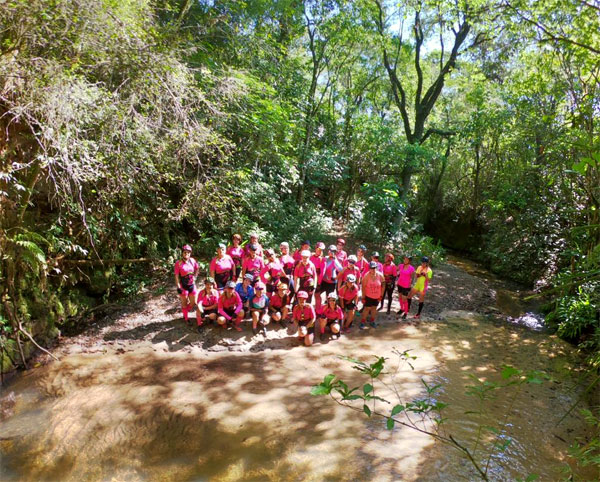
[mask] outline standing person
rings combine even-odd
[[[356,307],[358,302],[359,288],[356,283],[357,277],[353,274],[349,274],[346,278],[343,285],[338,290],[340,307],[345,311],[343,331],[345,333],[349,332],[354,318]]]
[[[242,277],[250,273],[253,277],[253,287],[260,279],[260,274],[264,266],[264,262],[262,257],[259,257],[257,253],[259,248],[258,245],[252,244],[249,248],[249,256],[244,258],[242,265]]]
[[[356,266],[357,258],[355,255],[350,255],[348,258],[346,267],[343,268],[338,277],[338,293],[339,295],[339,290],[341,286],[345,283],[347,277],[352,273],[355,277],[355,281],[360,278],[361,273],[360,269]]]
[[[209,267],[210,275],[216,282],[217,288],[221,293],[228,281],[235,280],[236,274],[234,261],[230,256],[226,254],[226,244],[220,243],[217,248],[217,255],[212,260]]]
[[[205,281],[204,288],[199,292],[198,299],[198,307],[201,312],[201,317],[197,319],[197,328],[200,333],[203,323],[208,322],[213,322],[217,320],[219,292],[214,288],[214,278],[208,277]]]
[[[398,313],[405,320],[410,309],[410,301],[408,298],[414,278],[415,269],[411,263],[411,256],[406,253],[403,257],[403,263],[400,263],[397,268],[397,281],[399,296],[400,309]]]
[[[293,256],[296,266],[302,259],[302,254],[300,254],[304,251],[310,251],[311,245],[309,240],[306,240],[301,242],[301,247],[294,252],[292,256]]]
[[[277,290],[277,286],[282,278],[285,277],[285,273],[283,265],[277,257],[272,249],[266,249],[265,254],[267,259],[267,263],[260,272],[261,279],[266,286],[266,292],[269,297]]]
[[[275,293],[270,297],[270,303],[268,308],[271,319],[276,322],[280,322],[282,328],[286,328],[286,320],[289,314],[289,307],[291,300],[291,298],[288,292],[286,283],[280,282]]]
[[[328,255],[324,262],[320,280],[319,283],[321,287],[321,291],[324,291],[328,297],[330,293],[335,292],[336,288],[338,275],[343,269],[341,261],[337,257],[337,247],[331,244],[328,249]]]
[[[328,294],[326,304],[321,309],[319,315],[319,322],[320,340],[324,341],[326,336],[325,333],[325,328],[328,326],[332,334],[332,339],[337,339],[339,338],[344,318],[344,313],[341,307],[337,303],[338,298],[337,294],[332,292]]]
[[[336,254],[336,258],[338,259],[342,266],[342,267],[346,265],[346,263],[348,255],[346,251],[344,250],[345,244],[346,244],[344,239],[342,238],[338,238],[336,244],[337,250]]]
[[[364,245],[360,245],[357,250],[356,259],[357,257],[356,266],[360,271],[360,273],[357,278],[357,282],[360,283],[362,279],[363,274],[367,273],[369,269],[369,261],[365,257],[366,252],[366,248]]]
[[[317,273],[317,279],[321,279],[320,278],[322,271],[325,258],[323,252],[325,248],[325,244],[322,242],[318,242],[315,248],[315,252],[311,255],[310,260],[315,266]]]
[[[252,285],[253,280],[253,276],[250,274],[246,274],[243,278],[241,282],[237,283],[235,290],[240,297],[243,307],[245,313],[249,313],[249,301],[254,295],[254,289]]]
[[[241,243],[242,239],[239,234],[234,234],[232,237],[232,244],[228,247],[226,252],[232,259],[235,265],[235,275],[234,282],[238,280],[241,273],[242,267],[242,263],[244,255],[244,248],[241,247]]]
[[[366,271],[363,271],[363,277],[369,272],[371,263],[374,262],[376,263],[376,270],[379,272],[383,273],[383,265],[379,260],[379,256],[380,258],[379,252],[375,251],[374,251],[371,256],[371,261],[368,263]]]
[[[362,282],[362,299],[363,307],[360,325],[359,326],[360,329],[366,329],[366,321],[368,320],[370,327],[375,328],[376,326],[375,319],[377,312],[377,307],[380,301],[383,297],[385,285],[383,274],[377,270],[378,266],[376,261],[371,261],[369,267],[369,272],[364,275]]]
[[[219,298],[218,305],[218,313],[217,322],[220,326],[224,326],[228,323],[232,323],[232,327],[238,332],[242,331],[241,327],[239,326],[244,316],[244,312],[242,308],[242,303],[241,299],[235,290],[235,282],[229,281],[226,285],[225,289]]]
[[[386,253],[385,258],[385,262],[382,268],[382,272],[384,276],[385,283],[384,296],[381,301],[380,309],[382,309],[384,304],[385,299],[387,296],[388,303],[387,310],[387,314],[389,314],[391,309],[392,298],[395,286],[397,271],[396,265],[394,263],[394,255],[391,253]]]
[[[182,311],[185,322],[189,324],[188,313],[196,307],[196,314],[197,320],[201,318],[201,313],[196,305],[197,291],[195,284],[195,279],[199,271],[199,266],[195,259],[191,257],[192,250],[191,246],[186,244],[182,248],[182,258],[176,262],[174,266],[174,274],[177,291],[180,297]]]
[[[244,249],[244,257],[250,257],[252,249],[252,245],[256,247],[255,252],[258,257],[262,259],[263,257],[263,250],[262,246],[259,242],[259,236],[255,233],[251,233],[249,236],[249,240]]]
[[[267,332],[265,326],[269,324],[270,318],[268,314],[269,300],[265,293],[265,285],[261,282],[257,282],[254,288],[256,292],[249,302],[249,307],[252,319],[252,331],[255,336],[260,331],[266,338]],[[260,329],[258,326],[260,323]]]
[[[416,281],[408,296],[408,309],[410,309],[410,305],[412,298],[415,294],[419,294],[419,300],[418,311],[414,318],[419,320],[424,303],[425,296],[429,286],[429,282],[432,277],[432,271],[429,265],[429,258],[425,255],[421,260],[421,265],[417,268],[415,273],[416,277]]]
[[[281,253],[280,258],[286,277],[281,280],[288,284],[289,293],[291,299],[294,294],[294,284],[293,275],[294,269],[296,264],[294,259],[289,253],[289,244],[286,242],[282,242],[280,245],[280,251]]]
[[[298,337],[302,343],[303,340],[305,346],[311,346],[314,340],[314,332],[316,316],[313,306],[307,302],[308,296],[306,292],[301,290],[297,294],[298,303],[294,307],[292,312],[294,321],[298,327]]]
[[[301,261],[296,266],[294,272],[294,285],[298,291],[303,290],[307,296],[307,299],[311,302],[315,287],[317,285],[316,268],[309,259],[311,254],[309,250],[305,250],[301,252]]]

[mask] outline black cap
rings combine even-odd
[[[374,261],[371,261],[369,264],[370,269],[376,268],[378,267],[378,263]]]
[[[429,258],[427,256],[423,256],[421,260],[422,263],[429,263]]]
[[[359,245],[358,248],[359,249],[363,251],[366,251],[367,247],[366,249],[366,246],[362,245]]]

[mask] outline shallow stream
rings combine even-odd
[[[424,320],[418,325],[383,317],[380,327],[310,347],[288,346],[266,350],[209,352],[191,344],[188,352],[164,347],[164,343],[129,340],[127,345],[106,344],[94,351],[66,351],[59,361],[22,373],[3,390],[4,419],[0,424],[1,480],[6,481],[59,481],[341,480],[477,480],[475,471],[458,451],[412,429],[399,426],[388,432],[384,421],[342,407],[325,397],[312,397],[308,390],[331,372],[350,382],[365,383],[339,354],[368,360],[373,354],[389,357],[388,370],[395,366],[393,349],[408,350],[417,357],[413,362],[414,370],[404,364],[393,378],[402,402],[424,396],[423,381],[442,384],[438,398],[447,402],[445,431],[471,449],[482,426],[500,426],[501,440],[512,439],[504,453],[493,449],[488,472],[492,480],[515,480],[536,473],[543,480],[559,480],[569,444],[590,434],[577,410],[558,423],[583,391],[571,369],[575,364],[572,347],[553,336],[463,311],[442,313],[439,320]],[[553,379],[542,384],[525,385],[514,401],[514,390],[506,389],[482,409],[475,397],[465,395],[465,387],[472,383],[470,374],[489,381],[500,381],[500,369],[505,363],[524,370],[545,370]],[[486,461],[492,432],[484,430],[475,458]],[[590,480],[597,474],[578,472],[580,479]],[[178,322],[165,321],[164,331]],[[396,403],[389,392],[377,391]]]

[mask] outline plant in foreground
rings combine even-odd
[[[437,398],[443,385],[429,383],[421,378],[425,393],[423,397],[409,401],[403,399],[395,381],[396,375],[405,365],[413,369],[411,362],[417,358],[406,351],[393,350],[398,359],[398,365],[394,371],[384,371],[388,358],[376,356],[374,363],[368,363],[349,357],[339,357],[354,364],[352,367],[370,379],[361,386],[350,387],[334,374],[327,375],[320,384],[311,388],[311,394],[315,396],[329,395],[335,402],[354,411],[363,412],[369,417],[380,417],[386,420],[387,429],[392,430],[397,424],[427,435],[442,443],[451,446],[467,459],[482,480],[487,480],[491,462],[495,455],[505,452],[511,443],[511,439],[508,435],[509,419],[514,404],[525,384],[539,384],[549,377],[545,373],[537,371],[526,372],[507,365],[502,366],[500,382],[482,380],[471,374],[472,384],[467,386],[467,394],[476,397],[478,401],[478,410],[466,412],[478,416],[478,426],[474,440],[470,441],[459,440],[446,430],[447,420],[443,410],[449,405]],[[486,407],[488,402],[493,399],[499,390],[511,390],[508,409],[495,425],[487,425]],[[396,404],[378,395],[380,384],[387,393],[392,393],[396,399]],[[537,479],[537,475],[531,474],[524,480],[529,481]]]

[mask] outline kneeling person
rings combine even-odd
[[[253,297],[249,300],[249,307],[252,319],[252,330],[254,335],[261,331],[264,336],[266,336],[266,325],[269,325],[270,318],[267,313],[269,305],[269,299],[265,293],[265,285],[261,282],[256,283],[254,288],[255,292]],[[260,324],[260,328],[257,326]]]
[[[219,298],[217,323],[222,326],[224,326],[228,323],[233,323],[233,328],[237,331],[242,331],[241,327],[239,326],[244,316],[244,312],[242,308],[242,302],[240,297],[235,290],[235,282],[231,281],[228,281],[223,292]]]
[[[271,296],[268,311],[272,320],[276,322],[280,322],[281,326],[285,328],[285,321],[288,316],[289,312],[290,297],[287,291],[287,286],[284,282],[280,282],[277,286],[277,291]]]
[[[293,309],[293,320],[298,326],[298,336],[300,340],[304,342],[305,346],[311,346],[314,339],[314,332],[316,317],[314,309],[311,305],[307,303],[308,295],[305,291],[299,291],[296,296],[298,303]]]
[[[340,335],[341,327],[344,317],[343,309],[337,305],[338,296],[334,293],[330,293],[327,297],[326,305],[322,307],[319,317],[320,340],[323,341],[325,338],[325,329],[328,325],[332,334],[332,338],[337,339]]]

